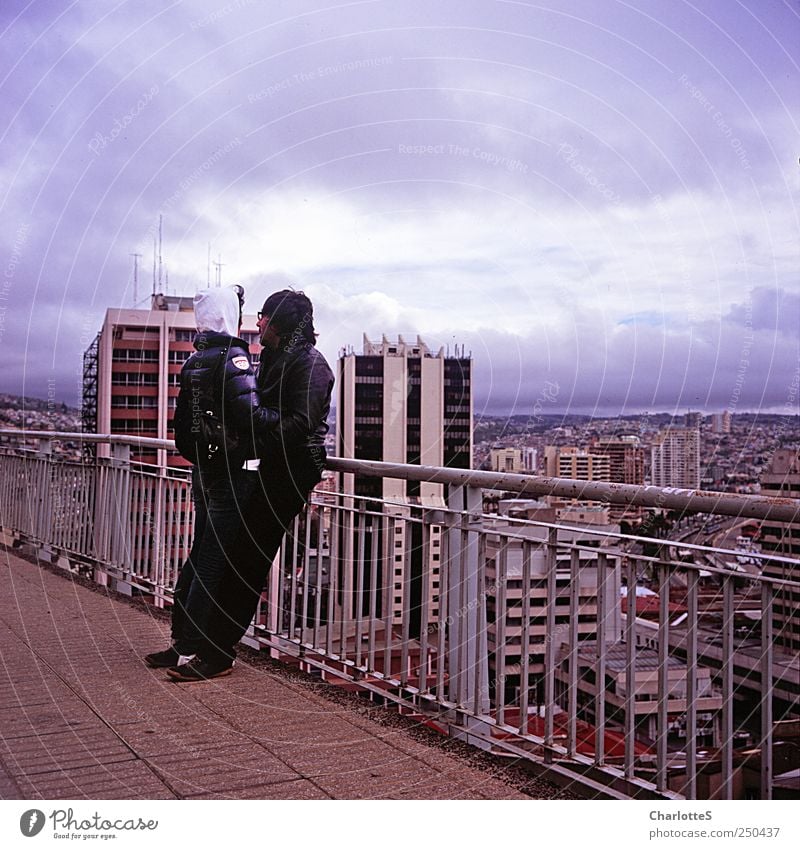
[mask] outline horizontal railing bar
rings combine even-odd
[[[618,504],[628,504],[702,513],[711,513],[747,518],[769,519],[786,522],[800,522],[800,500],[796,499],[739,494],[593,481],[592,482],[532,475],[508,474],[430,466],[403,464],[329,457],[325,463],[330,470],[372,477],[389,477],[422,482],[463,485],[534,495],[552,495]],[[79,441],[94,443],[114,442],[118,444],[165,449],[174,449],[174,441],[121,435],[2,429],[0,435],[8,437]]]
[[[788,522],[800,522],[800,500],[697,490],[677,489],[593,481],[589,482],[562,478],[514,474],[502,474],[481,471],[358,460],[329,457],[326,464],[329,469],[372,477],[389,477],[434,483],[465,485],[525,494],[554,495],[570,498],[654,507],[668,509],[736,516],[742,518],[766,518]]]
[[[153,448],[167,450],[175,450],[175,441],[148,437],[141,437],[119,434],[97,434],[93,433],[5,429],[0,429],[0,437],[34,438],[46,441],[74,441],[98,444],[110,443]]]

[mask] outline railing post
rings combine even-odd
[[[451,485],[447,487],[447,504],[449,509],[461,514],[461,521],[448,530],[448,646],[449,700],[463,706],[469,703],[471,693],[482,693],[480,712],[489,712],[488,668],[488,655],[478,653],[479,634],[486,631],[485,606],[478,603],[480,593],[485,593],[485,588],[479,586],[478,541],[482,528],[482,492],[478,487]]]
[[[112,503],[105,508],[111,508],[111,516],[117,518],[111,528],[110,552],[112,564],[123,566],[128,565],[132,548],[131,531],[131,512],[130,445],[114,443],[112,447],[111,469],[112,479],[110,490]],[[105,505],[100,506],[101,511]]]
[[[31,523],[34,537],[38,539],[42,545],[49,545],[52,541],[52,489],[50,485],[50,473],[52,458],[52,442],[46,438],[39,441],[36,455],[38,468],[36,476],[38,480],[36,488],[39,493],[35,496],[35,514]]]
[[[154,482],[154,493],[152,513],[150,520],[150,526],[153,542],[151,552],[152,562],[149,569],[145,572],[150,578],[154,586],[162,586],[166,563],[167,540],[166,536],[168,525],[166,521],[166,503],[167,469],[165,464],[157,467]]]

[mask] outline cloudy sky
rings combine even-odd
[[[321,350],[332,360],[343,345],[360,349],[362,335],[421,335],[431,346],[464,344],[475,359],[477,411],[528,413],[545,396],[543,412],[628,413],[644,410],[798,410],[800,318],[798,248],[800,3],[780,0],[390,0],[189,0],[185,2],[5,0],[0,8],[0,94],[3,104],[0,197],[0,390],[80,403],[80,355],[110,306],[129,306],[152,291],[153,235],[163,214],[164,258],[170,292],[190,295],[207,281],[208,244],[226,283],[244,282],[254,310],[267,293],[288,283],[303,288],[315,302]],[[138,291],[133,286],[133,253],[143,254]]]

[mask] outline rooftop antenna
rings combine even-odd
[[[221,252],[218,256],[218,261],[214,262],[216,269],[216,286],[217,288],[221,287],[222,283],[222,268],[224,264],[221,261]]]
[[[153,255],[153,291],[152,293],[154,297],[157,292],[156,263],[157,257],[157,239],[154,234]]]
[[[138,262],[142,255],[138,253],[128,254],[134,258],[134,269],[133,276],[134,280],[133,303],[135,309],[138,300]]]
[[[158,280],[159,288],[162,289],[162,276],[163,272],[162,253],[162,231],[163,215],[159,214],[158,244]]]

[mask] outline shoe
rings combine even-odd
[[[179,665],[194,659],[195,655],[186,656],[180,655],[173,646],[165,650],[148,654],[144,658],[147,665],[153,668],[167,668]]]
[[[211,664],[197,658],[193,660],[183,664],[173,666],[167,670],[167,675],[172,679],[178,682],[190,682],[208,680],[229,675],[233,672],[233,664],[222,666],[215,664]]]

